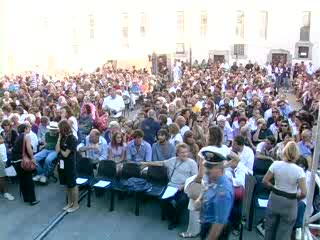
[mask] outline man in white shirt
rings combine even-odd
[[[110,91],[110,95],[105,98],[103,103],[102,108],[110,111],[110,114],[111,118],[118,118],[122,115],[122,111],[125,109],[125,105],[122,96],[117,95],[115,89],[112,88]]]
[[[311,61],[307,67],[306,71],[308,75],[312,76],[314,73],[314,68],[312,63]]]
[[[254,153],[252,149],[244,144],[245,142],[245,141],[244,137],[240,136],[236,136],[234,140],[231,149],[230,147],[231,150],[239,155],[240,161],[243,165],[243,166],[246,170],[247,173],[253,174],[254,155]]]
[[[221,130],[224,134],[224,139],[223,143],[228,146],[230,146],[233,140],[233,131],[231,127],[230,126],[229,122],[226,122],[226,117],[222,115],[219,115],[217,118],[217,124]]]
[[[186,124],[186,120],[183,116],[179,116],[176,120],[176,123],[179,125],[180,129],[180,133],[182,137],[184,136],[185,132],[190,130],[190,129]]]

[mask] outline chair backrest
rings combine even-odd
[[[117,170],[116,163],[114,161],[110,160],[104,160],[99,162],[99,168],[98,166],[97,176],[100,177],[110,179],[115,179],[117,174]]]
[[[141,170],[139,165],[135,163],[124,163],[122,169],[120,178],[124,179],[128,179],[132,177],[140,178],[141,176]]]
[[[80,176],[92,176],[94,175],[93,170],[93,165],[91,159],[83,157],[77,157],[76,165],[77,175]]]
[[[150,166],[148,167],[147,176],[147,181],[151,183],[154,183],[166,185],[168,183],[168,179],[167,168],[163,166]]]

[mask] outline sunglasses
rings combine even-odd
[[[198,120],[197,121],[198,123],[202,123],[204,121]]]
[[[277,111],[272,111],[272,113],[280,113]]]
[[[288,125],[281,125],[281,127],[288,127]]]

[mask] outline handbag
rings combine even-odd
[[[36,169],[36,165],[34,161],[31,159],[29,157],[26,153],[25,148],[25,143],[26,141],[24,136],[23,142],[22,159],[21,164],[21,168],[25,171],[30,172],[35,170]]]

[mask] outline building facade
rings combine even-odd
[[[153,54],[166,56],[169,65],[173,64],[175,58],[191,61],[211,58],[216,61],[239,62],[246,62],[250,60],[263,64],[268,61],[293,63],[303,61],[307,62],[312,61],[316,66],[320,66],[320,0],[306,0],[302,2],[289,0],[270,0],[266,1],[254,0],[226,0],[222,1],[212,0],[137,0],[133,1],[127,0],[58,0],[54,1],[46,0],[2,0],[0,8],[1,17],[0,26],[1,37],[0,48],[0,73],[10,73],[39,68],[45,71],[54,72],[58,70],[91,70],[109,61],[116,61],[117,66],[126,67],[134,65],[138,67],[150,66]]]

